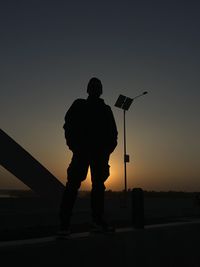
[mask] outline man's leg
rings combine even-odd
[[[74,153],[72,159],[72,160],[67,170],[67,176],[68,174],[66,186],[62,199],[60,209],[60,214],[61,230],[66,230],[68,229],[70,224],[70,220],[72,213],[75,201],[77,196],[78,190],[80,187],[82,181],[86,178],[89,165],[89,162],[86,155],[81,153],[80,154]]]
[[[104,197],[105,187],[104,183],[107,179],[109,176],[109,170],[110,166],[108,164],[109,159],[109,155],[100,155],[102,156],[92,157],[90,165],[91,169],[92,182],[91,201],[91,205],[93,221],[97,223],[102,221],[103,220],[104,210]]]

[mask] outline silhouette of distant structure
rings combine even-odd
[[[1,149],[0,152],[0,164],[35,192],[38,196],[53,200],[55,202],[59,203],[62,194],[64,190],[64,185],[43,166],[33,157],[1,129],[0,130],[0,145]]]

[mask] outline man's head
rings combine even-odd
[[[100,80],[98,78],[94,77],[90,79],[87,87],[87,94],[88,92],[89,96],[96,97],[100,97],[100,96],[103,92],[102,88],[102,84]]]

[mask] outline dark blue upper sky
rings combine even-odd
[[[102,81],[104,88],[104,100],[112,107],[119,130],[119,145],[111,160],[113,167],[113,178],[110,184],[111,188],[120,188],[123,169],[122,162],[122,133],[121,129],[122,119],[121,112],[114,107],[115,100],[120,93],[133,97],[143,91],[149,91],[148,95],[137,101],[127,114],[128,136],[128,147],[129,153],[134,160],[129,164],[129,187],[138,185],[148,189],[169,189],[192,190],[200,186],[200,172],[199,161],[200,143],[199,139],[200,129],[199,117],[200,79],[199,75],[200,63],[200,19],[199,15],[200,5],[198,1],[129,1],[125,0],[115,1],[64,1],[59,0],[39,1],[6,1],[2,0],[0,4],[0,31],[1,35],[0,50],[0,69],[1,73],[0,84],[0,102],[1,110],[0,114],[1,128],[13,137],[63,181],[65,180],[65,169],[70,159],[70,153],[65,149],[62,127],[64,115],[74,99],[78,97],[86,97],[86,88],[88,80],[93,76],[99,77]],[[117,161],[122,163],[118,170],[116,165]]]

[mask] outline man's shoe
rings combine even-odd
[[[91,230],[90,228],[91,233],[114,233],[115,231],[115,227],[112,225],[111,225],[104,221],[101,221],[97,222],[93,222],[91,226]]]
[[[69,239],[70,237],[71,232],[69,231],[71,230],[67,229],[65,230],[59,230],[57,233],[57,239]]]

